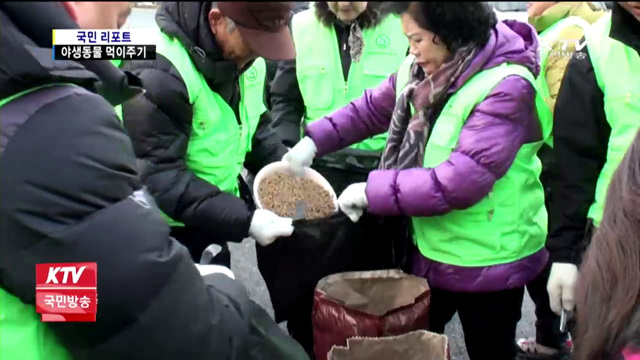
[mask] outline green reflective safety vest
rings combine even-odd
[[[602,217],[607,190],[612,176],[632,142],[640,126],[640,57],[636,51],[620,42],[609,37],[611,25],[611,13],[598,20],[586,34],[587,46],[597,83],[604,95],[604,108],[607,120],[611,128],[606,160],[597,182],[594,202],[589,209],[588,217],[592,219],[595,226],[599,226]]]
[[[409,43],[402,31],[400,18],[393,15],[388,16],[377,26],[373,28],[363,29],[364,45],[363,53],[359,62],[352,62],[349,71],[346,83],[344,79],[340,54],[336,41],[336,33],[333,26],[325,26],[316,18],[315,7],[311,8],[294,15],[292,22],[292,33],[296,49],[296,73],[300,90],[305,104],[305,123],[308,124],[341,108],[363,95],[365,89],[374,88],[396,71],[406,56]],[[352,148],[373,151],[383,151],[386,142],[387,134],[383,133],[351,146]]]
[[[241,98],[240,105],[240,119],[237,118],[233,110],[221,96],[211,90],[202,74],[198,71],[192,62],[188,53],[178,39],[170,37],[160,31],[160,35],[156,47],[156,52],[167,58],[175,67],[185,83],[193,113],[192,127],[186,157],[186,164],[194,174],[224,191],[239,196],[238,177],[243,167],[246,154],[251,150],[252,140],[257,128],[260,117],[266,110],[263,99],[263,94],[266,76],[266,65],[264,59],[258,58],[239,78]],[[171,226],[184,226],[184,225],[165,216]]]
[[[547,230],[547,214],[544,202],[544,191],[539,179],[542,164],[536,155],[544,140],[533,143],[524,144],[519,151],[511,167],[505,175],[496,182],[491,192],[478,203],[465,210],[454,210],[442,216],[424,217],[412,217],[414,240],[423,256],[436,261],[457,266],[489,266],[517,261],[538,251],[544,246]],[[505,77],[515,75],[523,77],[536,86],[534,75],[522,65],[504,64],[478,73],[449,99],[435,123],[426,146],[423,165],[427,168],[434,168],[447,160],[457,144],[461,130],[475,106],[484,100],[491,90]],[[551,133],[552,116],[542,97],[538,94],[535,99],[544,139]],[[398,97],[408,82],[413,56],[409,56],[398,72],[396,91]]]
[[[19,298],[0,288],[0,360],[70,360],[71,356],[68,352],[57,340],[56,336],[48,327],[46,323],[41,322],[41,316],[37,313],[34,305],[23,303]],[[49,84],[24,91],[5,99],[0,100],[0,107],[17,98],[40,89],[58,84]]]
[[[582,18],[576,16],[572,16],[560,20],[542,32],[539,36],[541,45],[540,48],[540,73],[537,79],[538,88],[541,95],[548,104],[550,103],[550,94],[546,78],[548,59],[555,43],[562,32],[566,29],[573,26],[578,26],[585,32],[590,28],[591,24]],[[549,146],[553,146],[553,138],[551,134],[546,142]],[[556,56],[566,56],[569,54],[556,54]],[[553,112],[554,109],[549,109]]]

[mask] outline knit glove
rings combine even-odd
[[[553,263],[552,265],[547,287],[550,300],[550,306],[553,312],[560,316],[563,309],[566,311],[572,311],[575,306],[575,300],[574,296],[575,288],[578,276],[578,269],[576,265],[569,263]]]
[[[356,183],[348,186],[342,193],[338,199],[338,203],[341,211],[349,217],[355,224],[363,214],[368,205],[368,201],[365,193],[366,183],[362,182],[363,183]]]
[[[293,220],[290,218],[281,217],[270,211],[262,209],[258,209],[254,212],[249,231],[249,235],[257,241],[260,245],[265,246],[274,242],[277,238],[291,235],[294,229],[292,224]]]

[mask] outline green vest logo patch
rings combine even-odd
[[[390,44],[390,39],[387,35],[381,34],[376,39],[376,44],[380,49],[384,49],[388,47]]]
[[[248,81],[255,81],[257,78],[257,71],[255,67],[253,66],[247,69],[245,74]]]

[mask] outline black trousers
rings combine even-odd
[[[446,326],[457,311],[462,325],[467,350],[470,360],[515,360],[517,353],[517,346],[515,340],[517,324],[521,318],[521,310],[524,294],[524,287],[514,289],[485,293],[463,293],[432,289],[432,294],[430,314],[430,331],[443,334]]]
[[[556,349],[562,348],[565,344],[568,336],[564,333],[560,332],[560,318],[551,310],[550,305],[549,295],[547,291],[547,284],[550,273],[550,265],[543,270],[541,274],[527,285],[527,289],[531,298],[535,305],[536,324],[536,342],[541,345]]]
[[[187,227],[171,227],[171,231],[170,235],[185,246],[189,251],[195,263],[200,263],[204,250],[213,243],[219,245],[223,249],[208,263],[210,264],[221,265],[230,268],[231,264],[231,255],[228,246],[226,242],[212,242],[212,239],[198,231]]]

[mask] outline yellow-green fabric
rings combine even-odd
[[[412,218],[415,242],[423,255],[435,261],[458,266],[489,266],[517,261],[539,251],[544,245],[547,229],[547,214],[544,204],[544,192],[539,179],[541,164],[536,154],[552,130],[552,115],[538,92],[536,99],[536,106],[543,136],[541,141],[524,144],[519,151],[511,167],[504,176],[496,182],[491,192],[480,202],[465,210],[455,210],[441,216]],[[504,64],[477,73],[449,99],[436,121],[426,146],[423,164],[425,168],[433,168],[447,160],[456,146],[462,128],[475,106],[484,100],[491,90],[506,77],[516,75],[527,79],[533,86],[537,86],[533,74],[523,66],[514,64]],[[410,55],[398,71],[396,87],[397,97],[407,84],[413,59]]]
[[[557,96],[565,70],[570,59],[574,56],[579,58],[580,54],[575,52],[582,49],[575,46],[582,46],[581,40],[586,29],[604,15],[604,11],[596,10],[593,4],[589,2],[558,2],[546,10],[542,15],[535,17],[529,17],[529,23],[534,26],[540,37],[541,73],[537,79],[545,79],[548,94],[543,95],[553,113]],[[580,24],[570,24],[562,21],[568,18],[574,18],[571,22],[575,22],[575,18],[583,20]],[[562,27],[556,34],[552,28]],[[542,92],[546,88],[540,88]]]
[[[407,55],[408,41],[403,33],[400,19],[393,15],[388,16],[377,26],[363,29],[364,47],[360,62],[352,62],[345,83],[340,53],[334,26],[327,26],[320,22],[315,14],[315,7],[311,8],[295,15],[292,21],[292,32],[296,50],[296,73],[300,90],[305,103],[305,123],[310,123],[343,107],[353,100],[361,97],[366,89],[374,88],[396,71]],[[373,151],[383,151],[388,133],[383,133],[351,146],[352,148]]]
[[[196,69],[187,51],[178,40],[160,32],[156,50],[157,54],[161,54],[173,64],[182,78],[187,88],[189,100],[193,110],[193,122],[186,157],[186,164],[193,173],[224,191],[239,196],[238,177],[242,169],[246,155],[251,149],[253,136],[256,131],[260,117],[266,110],[263,100],[264,83],[266,78],[266,65],[263,58],[256,59],[250,68],[245,71],[239,79],[241,96],[240,109],[240,125],[233,110],[221,96],[211,90],[202,74]],[[184,225],[167,217],[170,226],[183,226]]]
[[[597,82],[604,95],[604,108],[607,120],[611,128],[606,160],[597,182],[595,200],[588,211],[588,217],[592,219],[596,228],[601,222],[607,190],[612,176],[632,142],[640,126],[640,57],[634,49],[620,42],[609,37],[611,26],[611,15],[609,14],[597,22],[586,34],[587,46]]]

